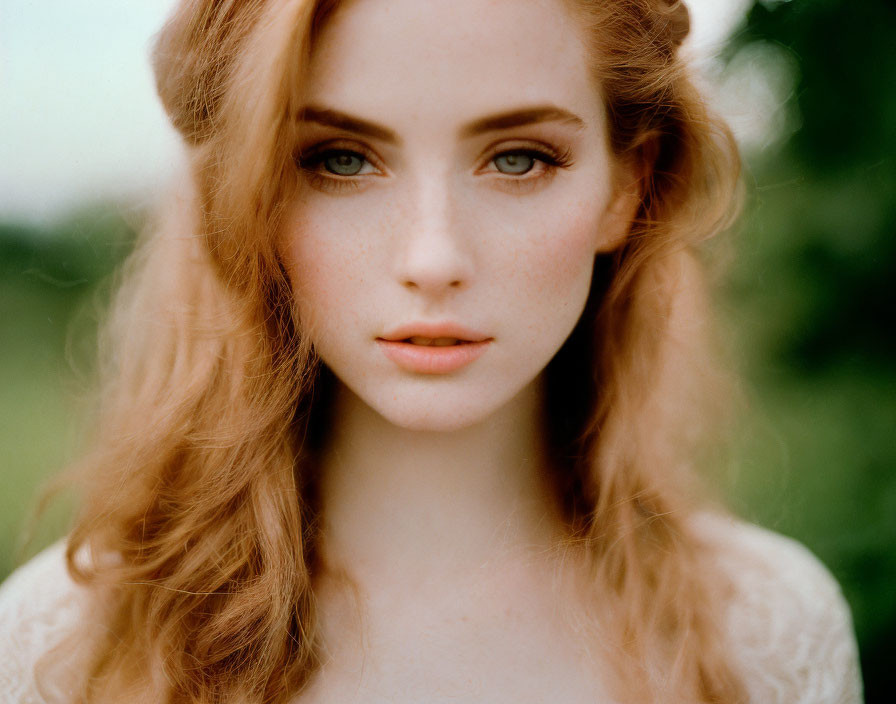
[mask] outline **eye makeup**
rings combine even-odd
[[[337,142],[326,142],[300,151],[295,158],[296,164],[310,185],[317,190],[339,193],[358,189],[372,177],[382,174],[373,155],[358,145],[342,146]],[[547,182],[561,169],[572,166],[571,148],[558,149],[543,143],[526,142],[511,146],[504,144],[494,150],[483,168],[477,169],[476,174],[494,174],[488,177],[502,188],[518,191],[530,190]],[[504,170],[499,163],[510,169]]]
[[[296,165],[312,187],[322,191],[342,192],[348,190],[357,190],[370,175],[380,174],[374,155],[355,142],[349,143],[331,140],[297,151],[295,158]],[[355,164],[359,165],[356,173],[346,173]]]
[[[530,142],[510,147],[503,143],[492,154],[486,164],[487,168],[479,171],[488,175],[502,189],[519,193],[531,191],[550,182],[560,171],[573,165],[571,148],[557,149],[541,142],[535,143]],[[524,171],[512,172],[502,171],[497,165],[501,159],[506,164],[516,164],[520,157],[531,162],[531,166]]]

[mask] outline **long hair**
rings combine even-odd
[[[319,29],[337,5],[335,0],[183,0],[157,37],[153,57],[159,94],[189,153],[189,184],[148,231],[127,265],[101,348],[104,375],[94,448],[69,475],[84,493],[67,548],[68,570],[97,596],[93,632],[79,635],[91,656],[79,690],[82,702],[110,701],[275,704],[298,692],[315,670],[314,533],[315,508],[309,446],[328,399],[325,375],[295,309],[291,287],[273,244],[286,199],[295,183],[293,149],[302,82]],[[546,372],[545,432],[563,468],[556,478],[575,535],[591,556],[592,575],[622,667],[623,699],[736,703],[743,697],[716,626],[721,579],[710,567],[687,523],[695,505],[686,453],[672,451],[691,430],[680,422],[681,370],[696,357],[682,353],[680,320],[696,314],[700,279],[693,246],[728,223],[740,165],[728,128],[710,116],[676,54],[688,24],[682,3],[660,0],[567,0],[581,19],[591,58],[594,83],[605,99],[615,157],[636,160],[641,172],[641,204],[624,246],[595,260],[594,282],[584,315]]]

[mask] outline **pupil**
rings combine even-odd
[[[351,154],[342,154],[330,157],[325,160],[325,164],[328,170],[339,175],[355,175],[360,171],[362,164],[362,159],[355,155]]]
[[[495,160],[496,165],[500,171],[505,173],[520,174],[528,172],[534,166],[534,158],[528,155],[519,153],[513,154],[506,154],[498,156]],[[502,169],[502,162],[507,167]]]

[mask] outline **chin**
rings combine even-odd
[[[402,429],[419,432],[453,432],[474,426],[488,420],[515,395],[516,388],[491,388],[481,384],[452,389],[449,384],[441,387],[430,380],[423,384],[409,383],[391,384],[381,387],[366,385],[352,389],[354,397],[388,423]]]
[[[431,398],[418,400],[394,398],[388,403],[367,404],[388,423],[407,430],[419,432],[448,432],[457,431],[477,424],[488,418],[496,409],[490,404],[465,403],[460,405],[448,402],[435,402]]]

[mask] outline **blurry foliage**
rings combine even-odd
[[[729,328],[753,393],[738,447],[739,475],[732,488],[733,503],[748,517],[801,539],[824,560],[841,582],[852,608],[860,642],[867,703],[890,701],[896,684],[889,645],[896,639],[896,312],[892,290],[896,274],[896,105],[896,6],[889,0],[793,0],[789,2],[757,1],[728,51],[729,61],[752,47],[772,45],[792,57],[800,70],[785,106],[799,128],[785,141],[746,155],[750,198],[726,295]]]
[[[867,703],[889,701],[895,683],[889,646],[896,638],[896,378],[896,318],[891,292],[896,273],[896,64],[891,37],[896,36],[896,9],[890,0],[763,0],[755,4],[727,53],[732,64],[738,53],[772,45],[799,69],[786,107],[796,128],[786,131],[786,141],[746,154],[750,202],[737,238],[736,257],[724,294],[725,324],[748,381],[750,402],[741,427],[730,494],[733,506],[748,518],[801,539],[824,560],[840,581],[853,610],[861,646]],[[12,550],[28,500],[41,480],[77,451],[80,413],[69,399],[74,379],[87,377],[75,390],[88,387],[95,321],[90,310],[103,307],[102,283],[132,246],[134,230],[116,209],[92,208],[48,228],[0,224],[0,382],[4,391],[0,412],[0,465],[6,490],[0,496],[0,575],[12,568]],[[60,516],[44,542],[63,530]]]
[[[4,575],[15,565],[15,549],[22,525],[38,487],[65,464],[77,450],[91,383],[97,321],[106,304],[110,274],[133,246],[134,231],[118,209],[107,206],[88,207],[48,227],[0,223],[0,389],[0,468],[4,489],[0,494],[0,574]],[[69,510],[68,502],[60,502],[46,517],[34,541],[37,547],[62,534]]]

